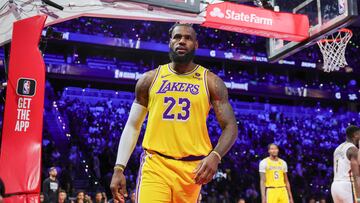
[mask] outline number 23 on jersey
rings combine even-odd
[[[163,119],[165,120],[169,120],[186,121],[189,119],[190,115],[190,110],[191,104],[189,99],[187,98],[178,98],[178,100],[177,100],[172,97],[164,97],[164,105],[168,106],[167,107],[163,113]],[[179,112],[174,112],[174,109],[175,105],[179,105],[181,107],[181,111]]]

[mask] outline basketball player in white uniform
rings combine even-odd
[[[356,146],[360,139],[360,128],[355,126],[349,126],[346,130],[346,141],[337,147],[334,153],[334,179],[331,188],[331,192],[334,202],[335,203],[355,203],[360,202],[360,198],[358,198],[360,194],[360,169],[358,159],[358,155],[359,151]]]

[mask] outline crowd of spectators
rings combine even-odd
[[[172,23],[129,20],[108,19],[87,17],[81,17],[55,25],[55,29],[61,32],[70,32],[111,37],[122,38],[162,43],[169,43],[169,37],[168,31]],[[266,71],[266,73],[253,73],[245,70],[239,71],[241,67],[234,67],[235,71],[229,71],[228,68],[220,70],[224,67],[208,67],[229,82],[244,82],[260,84],[310,88],[331,90],[335,92],[345,90],[353,89],[358,90],[358,81],[355,79],[349,79],[348,81],[336,80],[321,81],[322,77],[316,80],[297,76],[293,76],[286,71],[280,74],[273,71]],[[265,39],[260,37],[238,33],[230,32],[194,25],[198,33],[199,46],[202,48],[226,51],[232,51],[252,56],[266,56],[266,43]],[[154,59],[150,60],[143,59],[134,61],[130,61],[131,56],[121,59],[115,54],[104,51],[91,53],[89,49],[86,53],[78,53],[76,46],[75,47],[73,53],[67,52],[64,58],[64,63],[80,65],[85,65],[90,68],[94,68],[132,72],[141,72],[154,68],[154,64],[158,64]],[[318,64],[322,64],[322,55],[317,46],[311,46],[303,51],[299,52],[287,59],[294,60],[313,62]],[[349,44],[346,54],[349,63],[351,67],[357,67],[357,60],[360,58],[357,44],[359,36],[354,34],[353,38]],[[58,71],[56,66],[53,66],[54,72]],[[356,29],[352,31],[356,34]],[[354,70],[356,69],[350,68],[348,70]],[[47,59],[47,55],[45,55],[45,60]]]
[[[235,144],[229,153],[225,156],[213,181],[202,188],[202,202],[234,202],[240,198],[244,198],[248,202],[258,202],[260,197],[258,187],[259,183],[258,164],[261,159],[267,156],[267,144],[273,142],[279,145],[281,150],[280,156],[288,162],[289,168],[289,176],[296,202],[306,202],[316,200],[328,201],[330,196],[329,190],[332,179],[332,150],[345,139],[344,130],[349,123],[360,125],[360,119],[359,114],[346,112],[338,113],[323,109],[314,109],[313,115],[290,117],[281,112],[272,111],[255,114],[243,113],[237,109],[235,113],[239,126],[239,134]],[[127,100],[114,103],[111,99],[107,98],[94,104],[77,98],[66,97],[58,100],[58,107],[63,116],[68,117],[72,139],[76,139],[69,153],[74,164],[86,159],[88,166],[86,173],[91,174],[90,179],[89,195],[95,195],[94,191],[103,190],[107,197],[112,198],[109,189],[113,166],[115,162],[118,143],[129,113],[131,102]],[[146,124],[146,121],[142,129],[139,140],[125,172],[127,179],[127,185],[130,198],[134,191],[139,163],[139,158],[142,151],[141,142]],[[217,123],[214,113],[210,112],[208,119],[208,131],[213,144],[217,143],[221,130]],[[66,191],[71,196],[76,196],[76,189]],[[54,159],[48,163],[60,164]],[[232,104],[236,105],[236,100],[232,100]],[[82,155],[78,155],[80,150]]]
[[[235,82],[246,83],[257,85],[273,85],[289,87],[298,87],[318,89],[322,90],[326,90],[335,92],[340,91],[358,91],[359,87],[356,79],[350,79],[347,81],[340,81],[342,80],[335,81],[329,80],[325,78],[323,79],[311,80],[301,79],[297,77],[293,77],[285,74],[279,73],[266,72],[262,73],[251,73],[245,70],[218,70],[215,68],[211,69],[225,81],[231,82]]]
[[[54,27],[59,31],[64,32],[69,32],[94,35],[99,36],[117,38],[130,39],[161,43],[169,43],[169,35],[168,31],[172,24],[172,23],[155,22],[145,21],[124,20],[120,23],[115,19],[108,19],[85,17],[83,17],[68,21],[58,24]],[[198,37],[200,48],[204,48],[216,50],[231,51],[229,50],[240,52],[244,54],[253,55],[265,56],[266,50],[264,46],[265,40],[259,37],[246,35],[239,33],[232,33],[214,29],[193,25],[198,32]]]
[[[168,44],[169,40],[168,30],[172,25],[172,23],[149,21],[129,20],[107,19],[101,18],[81,17],[55,25],[56,30],[63,32],[69,32],[93,35],[107,37],[138,40]],[[198,33],[199,47],[213,50],[230,51],[252,56],[257,56],[266,57],[266,38],[250,35],[246,35],[241,33],[231,32],[194,25],[194,26]],[[319,48],[315,45],[314,45],[288,58],[289,59],[299,61],[304,61],[316,63],[322,63],[323,58]],[[353,31],[354,35],[346,51],[346,54],[350,67],[356,68],[358,67],[359,53],[359,47],[358,40],[360,36],[356,35],[358,28],[354,27],[349,28]]]
[[[212,65],[208,67],[211,71],[215,73],[227,82],[246,83],[256,85],[275,85],[285,87],[296,87],[310,88],[322,90],[329,90],[334,92],[343,91],[353,91],[357,92],[359,90],[358,81],[355,76],[351,78],[336,80],[327,77],[307,78],[308,74],[304,77],[300,77],[286,71],[265,71],[259,67],[256,72],[253,68],[231,66],[224,68]],[[67,63],[76,63],[78,65],[85,66],[86,68],[126,72],[133,73],[143,73],[154,68],[151,64],[156,64],[155,61],[146,62],[142,60],[136,62],[119,60],[115,57],[103,56],[97,56],[95,57],[88,57],[82,62],[75,58],[67,60]],[[63,70],[64,66],[59,66],[49,65],[49,70],[47,72],[67,74],[72,74],[72,72],[67,72]],[[45,61],[47,56],[45,55]]]

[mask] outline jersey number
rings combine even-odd
[[[274,179],[277,180],[279,179],[279,172],[278,171],[274,171]]]
[[[178,105],[180,105],[182,109],[182,111],[176,114],[177,118],[177,120],[184,121],[188,120],[188,119],[190,115],[190,100],[186,98],[179,98],[178,101]],[[163,119],[168,120],[174,120],[175,118],[175,114],[170,112],[173,110],[171,109],[173,109],[177,102],[174,98],[170,97],[164,97],[164,104],[168,106],[165,110],[163,114]]]

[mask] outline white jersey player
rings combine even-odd
[[[358,198],[360,186],[360,169],[358,159],[358,155],[359,151],[356,145],[360,139],[360,128],[355,126],[349,126],[346,130],[346,141],[337,147],[334,153],[334,179],[331,188],[331,192],[334,202],[335,203],[355,203],[360,202]]]

